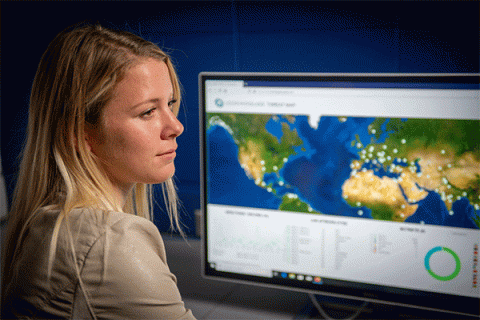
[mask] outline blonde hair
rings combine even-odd
[[[2,300],[4,300],[4,290],[11,277],[11,269],[15,262],[15,252],[21,249],[22,236],[32,218],[39,209],[46,206],[59,209],[60,213],[55,226],[50,249],[49,264],[49,274],[53,262],[60,225],[72,209],[79,207],[92,207],[108,211],[122,211],[153,219],[152,185],[136,183],[123,208],[113,197],[112,184],[86,145],[84,133],[85,124],[98,125],[100,120],[103,108],[112,98],[115,87],[122,80],[129,69],[147,58],[153,58],[166,63],[172,83],[176,103],[173,110],[177,115],[180,103],[180,87],[175,70],[168,55],[155,44],[128,32],[110,30],[97,25],[88,25],[68,29],[59,34],[50,44],[42,57],[36,73],[31,92],[26,143],[23,150],[19,173],[12,203],[5,240],[3,246]],[[177,198],[175,186],[171,178],[161,184],[172,228],[176,226],[181,233],[177,211]]]

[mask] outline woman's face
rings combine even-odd
[[[146,183],[153,184],[163,182],[172,176],[175,170],[174,163],[177,146],[176,139],[183,131],[183,126],[178,120],[172,111],[174,99],[172,83],[165,63],[154,59],[149,59],[129,69],[123,80],[115,88],[113,99],[104,108],[98,128],[86,127],[86,135],[87,143],[93,152],[100,160],[103,167],[116,187],[126,193],[136,183]]]

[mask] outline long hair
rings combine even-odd
[[[3,248],[2,301],[4,300],[4,290],[11,277],[11,269],[15,262],[16,251],[21,250],[23,234],[36,212],[41,208],[47,206],[60,210],[50,245],[49,275],[53,261],[61,222],[67,218],[71,210],[78,207],[92,207],[106,211],[117,211],[130,213],[152,219],[152,185],[136,183],[124,206],[113,197],[113,186],[94,155],[88,151],[85,140],[84,130],[86,123],[96,126],[101,119],[102,110],[112,98],[115,87],[122,80],[129,69],[146,58],[153,58],[166,63],[177,102],[173,109],[177,115],[180,103],[180,87],[176,73],[169,56],[156,45],[129,32],[109,30],[96,24],[66,29],[54,38],[41,58],[32,87],[30,99],[27,138],[23,151]],[[181,232],[177,211],[177,197],[174,184],[171,178],[162,184],[163,193],[172,228],[174,224]]]

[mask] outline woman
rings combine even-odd
[[[51,43],[42,57],[33,84],[30,100],[28,131],[4,244],[2,284],[2,318],[82,318],[101,319],[193,318],[191,311],[185,309],[176,285],[176,279],[168,269],[163,241],[155,225],[149,220],[152,216],[151,184],[161,183],[172,223],[179,227],[176,204],[177,198],[172,180],[177,137],[183,132],[183,126],[176,118],[180,102],[180,88],[175,71],[168,56],[155,45],[130,33],[108,30],[97,25],[77,28],[60,33]]]

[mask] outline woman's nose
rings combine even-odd
[[[166,115],[167,118],[166,125],[163,131],[163,135],[165,135],[161,138],[168,139],[175,138],[182,134],[184,130],[184,127],[173,112],[169,110]]]

